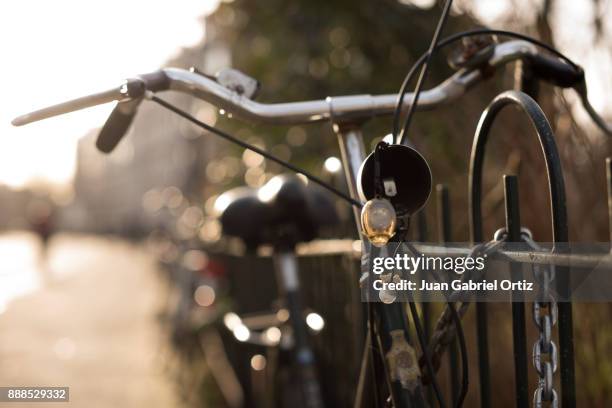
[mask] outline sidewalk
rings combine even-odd
[[[36,402],[35,406],[105,407],[176,407],[171,384],[162,371],[162,365],[158,358],[161,341],[155,320],[160,292],[154,273],[154,265],[142,250],[121,241],[84,236],[63,236],[53,239],[48,262],[51,278],[41,289],[11,302],[4,313],[0,315],[0,386],[70,386],[70,404]],[[0,407],[25,407],[27,403],[0,403]]]

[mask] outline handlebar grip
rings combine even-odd
[[[101,151],[105,153],[110,153],[118,144],[127,132],[137,112],[138,107],[142,99],[136,99],[117,103],[101,130],[96,141],[96,147]]]
[[[530,67],[533,72],[538,78],[563,88],[571,88],[576,86],[584,81],[584,71],[579,67],[574,67],[565,62],[553,57],[545,55],[536,55],[529,58]]]

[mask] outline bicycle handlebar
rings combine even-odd
[[[336,122],[358,121],[377,116],[392,114],[397,102],[397,94],[375,95],[358,95],[331,97],[321,100],[269,104],[256,102],[217,82],[212,78],[197,73],[175,68],[167,68],[127,80],[121,87],[76,99],[19,116],[12,121],[12,125],[19,126],[66,113],[114,101],[119,102],[119,106],[128,101],[139,100],[146,96],[146,92],[176,91],[188,94],[212,104],[246,121],[290,125],[332,120]],[[583,72],[574,72],[565,64],[541,53],[537,47],[527,41],[509,41],[496,45],[488,64],[489,68],[495,68],[519,59],[529,59],[536,62],[536,74],[541,74],[542,78],[560,86],[570,86],[584,80]],[[455,100],[487,76],[480,67],[461,69],[439,85],[421,93],[417,109],[432,109],[438,106]],[[108,123],[109,128],[116,127],[125,131],[132,118],[128,116],[118,115],[122,125],[116,126],[116,122]],[[414,96],[409,93],[404,99],[404,109],[409,108]],[[611,132],[602,119],[593,117],[597,124],[603,125],[605,131]],[[592,109],[586,109],[591,115],[597,116]],[[114,147],[121,134],[114,144],[110,143]]]

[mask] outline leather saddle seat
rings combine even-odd
[[[334,203],[327,193],[307,182],[303,178],[293,175],[280,175],[274,177],[258,189],[253,189],[242,187],[231,190],[223,194],[217,199],[216,206],[221,210],[220,219],[224,235],[240,238],[250,250],[264,244],[269,244],[277,248],[291,249],[295,244],[312,240],[316,237],[321,227],[330,226],[338,223],[338,217]]]

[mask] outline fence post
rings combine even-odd
[[[451,213],[449,191],[447,185],[439,184],[436,187],[437,199],[438,236],[441,243],[447,243],[452,241]],[[458,350],[456,340],[449,345],[449,374],[451,393],[451,400],[455,405],[458,396],[460,387],[458,366],[459,362]]]
[[[513,347],[514,351],[515,389],[517,395],[516,406],[520,408],[528,406],[528,385],[526,331],[524,296],[519,292],[513,291],[512,296]],[[508,236],[508,242],[517,243],[521,241],[521,227],[518,188],[517,176],[504,175],[504,181],[506,228]],[[510,266],[510,271],[513,282],[519,280],[522,274],[522,266],[512,262]]]

